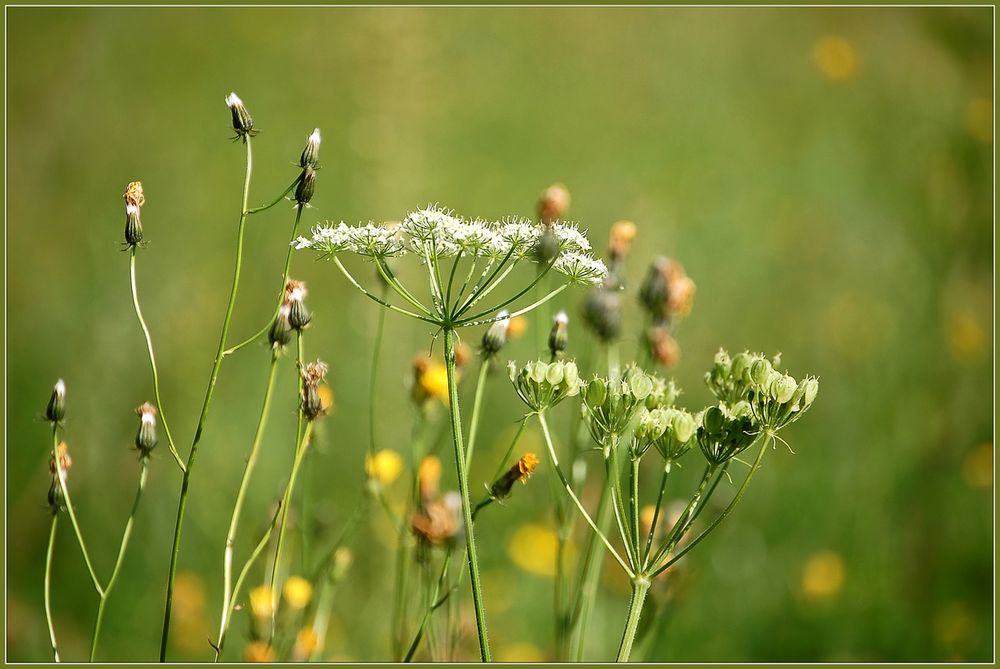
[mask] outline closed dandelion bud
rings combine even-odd
[[[231,112],[233,129],[237,132],[237,137],[245,139],[247,135],[253,135],[257,133],[253,130],[253,120],[246,108],[242,100],[233,92],[226,97],[225,101]]]
[[[307,293],[304,282],[291,279],[289,279],[286,285],[285,296],[285,303],[289,306],[288,323],[293,330],[299,331],[305,328],[311,320],[311,315],[304,304],[304,299]]]
[[[68,451],[68,445],[66,441],[63,441],[58,444],[55,457],[50,457],[49,466],[50,474],[55,475],[59,472],[65,477],[72,465],[72,459]]]
[[[65,417],[66,410],[65,389],[65,382],[60,378],[55,384],[46,409],[46,419],[51,422],[58,423],[62,421]]]
[[[483,354],[487,357],[493,356],[501,350],[505,344],[510,323],[509,313],[505,310],[497,313],[497,318],[489,327],[484,334],[482,341],[482,348]]]
[[[307,143],[300,157],[300,167],[305,168],[309,167],[314,168],[318,167],[319,162],[318,158],[321,139],[320,131],[317,127],[308,138]]]
[[[585,322],[599,339],[605,342],[616,340],[620,335],[622,324],[622,300],[621,293],[616,290],[609,290],[600,286],[591,290],[583,306],[583,317]]]
[[[628,252],[637,232],[636,226],[632,221],[622,220],[613,224],[609,236],[609,253],[613,261],[619,260],[625,256]]]
[[[145,200],[143,187],[141,181],[133,181],[128,184],[126,190],[123,194],[123,198],[127,204],[132,204],[138,207],[143,207]]]
[[[65,508],[65,500],[62,488],[57,478],[53,476],[48,493],[47,500],[51,512],[55,514]]]
[[[519,481],[526,484],[527,480],[535,469],[540,460],[532,453],[528,453],[521,457],[515,464],[493,483],[490,490],[491,497],[502,499],[509,496],[515,483]]]
[[[669,295],[667,305],[668,310],[674,315],[681,316],[687,315],[691,311],[696,287],[692,279],[684,274],[669,282]]]
[[[538,216],[540,221],[544,224],[549,225],[556,220],[565,216],[569,208],[570,202],[570,194],[566,186],[560,183],[557,183],[545,189],[539,199],[538,206]]]
[[[139,245],[143,239],[143,233],[141,224],[139,207],[129,202],[126,206],[125,240],[128,247],[133,247]]]
[[[642,305],[651,315],[654,319],[659,320],[666,316],[665,309],[668,297],[668,287],[666,275],[666,269],[671,262],[666,258],[658,255],[652,262],[640,287],[639,300]]]
[[[328,368],[326,364],[321,361],[316,361],[306,365],[302,373],[302,384],[301,405],[303,413],[309,420],[313,420],[325,414],[328,407],[324,401],[320,389],[320,385],[325,379]]]
[[[548,344],[551,355],[555,359],[568,348],[568,316],[565,311],[561,311],[554,317],[554,323],[549,335]]]
[[[140,416],[140,425],[135,440],[135,446],[143,456],[148,456],[157,444],[158,440],[156,429],[156,408],[149,403],[145,403],[136,409],[136,413]]]
[[[311,200],[314,194],[315,189],[316,173],[312,167],[306,167],[303,171],[295,191],[295,200],[301,206],[308,204]]]
[[[277,316],[272,324],[268,334],[269,342],[272,348],[282,348],[288,345],[291,341],[293,331],[289,319],[291,308],[286,302],[280,308]]]

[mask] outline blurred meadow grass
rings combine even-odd
[[[100,573],[108,573],[137,474],[132,408],[151,398],[144,344],[131,311],[120,194],[127,182],[142,178],[148,198],[143,217],[148,247],[139,255],[139,291],[157,350],[163,395],[182,454],[187,453],[227,297],[242,175],[242,148],[231,143],[224,95],[237,90],[259,126],[251,203],[264,203],[295,178],[294,161],[314,126],[323,129],[323,169],[305,222],[393,220],[430,201],[476,216],[531,215],[540,190],[560,180],[572,191],[571,213],[600,248],[612,221],[630,218],[640,227],[629,270],[633,289],[655,253],[678,257],[699,287],[692,315],[679,325],[681,403],[697,409],[710,399],[701,377],[717,348],[781,351],[789,368],[819,374],[823,391],[810,417],[790,430],[797,453],[775,452],[734,517],[684,563],[642,648],[645,658],[672,661],[985,661],[993,658],[993,429],[992,12],[990,8],[802,9],[341,9],[8,8],[7,13],[7,660],[48,659],[42,596],[49,436],[39,417],[56,378],[67,380],[74,500]],[[253,346],[226,361],[207,428],[184,535],[171,658],[207,660],[217,618],[225,528],[263,392],[268,353]],[[307,281],[315,321],[306,338],[307,355],[329,361],[337,411],[320,426],[305,481],[310,523],[332,537],[353,508],[364,482],[368,369],[377,310],[328,266],[302,254],[295,257],[292,275]],[[551,576],[544,559],[552,519],[542,472],[503,507],[491,508],[477,526],[491,632],[498,659],[543,660],[551,653]],[[113,660],[155,658],[179,476],[161,443],[118,594],[110,600],[101,655]],[[393,531],[376,515],[360,533],[350,578],[337,595],[327,654],[332,659],[388,659],[388,625],[380,625],[391,597]],[[270,312],[293,213],[283,205],[251,220],[233,338],[254,332]],[[380,446],[406,452],[411,410],[405,385],[412,357],[429,349],[428,329],[389,314],[378,396]],[[85,657],[96,602],[73,539],[65,530],[57,542],[53,600],[64,657]],[[265,522],[291,462],[293,369],[284,365],[239,551]],[[493,383],[472,475],[474,490],[490,475],[522,410],[502,373]],[[592,656],[611,657],[623,617],[628,585],[608,568],[592,627]],[[579,317],[582,289],[559,296],[571,316],[571,353],[590,346]],[[504,352],[521,362],[534,353],[531,330]],[[639,316],[633,300],[624,353],[633,357]],[[521,449],[541,451],[539,434],[530,432]],[[238,649],[246,621],[236,620],[231,648]]]

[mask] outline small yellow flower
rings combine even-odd
[[[366,473],[369,478],[377,480],[382,486],[387,486],[393,483],[398,477],[401,472],[403,464],[400,456],[394,451],[387,449],[379,450],[374,456],[367,456],[365,466]]]
[[[293,652],[293,661],[298,662],[303,662],[307,661],[317,647],[318,641],[318,637],[315,631],[311,627],[307,627],[300,630],[296,637]]]
[[[822,551],[810,557],[803,568],[801,578],[801,590],[806,597],[813,600],[825,600],[833,597],[839,593],[842,588],[845,578],[845,568],[843,560],[838,554],[831,551]]]
[[[978,357],[983,351],[987,342],[987,337],[979,318],[969,309],[964,309],[950,315],[947,322],[948,338],[951,349],[956,358],[965,361],[971,361]]]
[[[511,663],[544,663],[547,659],[540,649],[533,644],[526,642],[514,642],[500,647],[497,651],[497,661]]]
[[[245,662],[276,662],[276,657],[274,651],[265,641],[254,641],[247,645],[244,656]]]
[[[448,392],[447,369],[444,364],[437,362],[432,362],[421,374],[419,380],[420,387],[427,396],[437,398],[444,403],[448,403]]]
[[[317,387],[317,393],[320,399],[323,415],[328,414],[335,408],[335,400],[333,392],[329,385],[324,383]]]
[[[249,597],[250,608],[253,616],[259,620],[270,620],[273,613],[273,590],[268,586],[262,585],[251,589]]]
[[[842,37],[833,35],[823,37],[816,42],[812,51],[813,60],[816,66],[827,79],[837,82],[847,81],[854,77],[859,67],[859,59],[855,49],[849,41]]]
[[[508,321],[507,334],[508,339],[514,339],[518,338],[524,334],[528,327],[528,319],[523,315],[513,317]]]
[[[293,609],[301,610],[306,607],[311,599],[312,593],[312,586],[307,580],[299,576],[291,576],[285,583],[283,589],[283,594],[286,601]]]

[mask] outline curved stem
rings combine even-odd
[[[545,416],[542,410],[537,415],[543,430],[543,434],[554,469],[567,492],[586,521],[602,541],[608,550],[627,574],[631,577],[634,575],[632,570],[621,557],[604,534],[593,520],[573,491],[569,482],[559,465]]]
[[[361,286],[359,282],[351,275],[335,255],[333,258],[335,264],[345,276],[353,286],[374,301],[391,310],[435,325],[440,325],[437,321],[390,304],[374,295]]]
[[[464,451],[462,441],[462,431],[456,377],[455,332],[450,328],[444,328],[444,344],[448,386],[448,393],[453,441],[458,480],[462,502],[467,548],[468,562],[480,649],[482,662],[491,662],[491,656],[487,633],[485,613],[483,602],[472,518]]]
[[[162,406],[157,367],[150,333],[142,314],[138,299],[136,275],[136,248],[134,245],[130,250],[130,282],[133,307],[145,338],[152,375],[154,395],[156,406],[167,440],[169,450],[182,472],[187,468],[177,450],[170,430],[168,421]]]
[[[237,494],[226,539],[224,553],[224,579],[222,611],[220,617],[219,639],[223,639],[229,624],[229,602],[233,595],[232,584],[232,567],[235,542],[242,511],[250,480],[254,471],[269,415],[279,357],[278,352],[274,351],[271,359],[263,402],[249,454],[246,461]]]
[[[587,639],[587,630],[590,614],[593,609],[596,598],[597,587],[603,561],[602,556],[603,547],[597,535],[590,536],[581,574],[581,583],[577,597],[572,624],[576,626],[575,656],[571,660],[575,662],[581,662]],[[596,513],[596,522],[601,531],[606,531],[611,517],[610,486],[607,480],[603,486]]]
[[[58,512],[52,514],[52,520],[48,545],[46,553],[46,558],[44,584],[44,603],[46,618],[53,658],[56,663],[61,661],[58,650],[51,609],[51,567],[53,559],[54,547],[58,523]]]
[[[645,570],[648,566],[652,545],[660,513],[660,509],[663,499],[669,474],[669,469],[665,466],[662,474],[656,503],[654,507],[654,512],[647,538],[643,552],[643,569]]]
[[[700,483],[695,493],[682,513],[672,527],[670,532],[652,558],[648,562],[653,565],[657,564],[663,556],[667,554],[678,542],[689,524],[693,514],[702,508],[703,504],[702,500],[707,501],[708,496],[703,494],[714,474],[718,473],[716,484],[723,475],[725,470],[711,464],[707,464]],[[714,491],[714,484],[708,491]]]
[[[628,662],[638,627],[644,601],[650,585],[650,581],[643,577],[633,579],[632,591],[626,623],[616,661],[620,662]]]
[[[630,563],[637,571],[639,564],[636,547],[637,541],[632,535],[630,519],[631,515],[626,505],[626,500],[622,490],[620,476],[621,470],[618,458],[618,448],[617,441],[618,437],[613,435],[611,439],[615,440],[610,450],[610,455],[606,460],[608,478],[612,487],[611,493],[620,534]]]
[[[71,521],[77,540],[94,587],[99,596],[103,596],[104,590],[98,578],[84,540],[82,532],[78,523],[66,480],[66,472],[58,464],[58,425],[53,424],[53,436],[52,455],[56,464],[57,478],[63,497],[66,509]]]
[[[489,357],[483,357],[480,367],[469,426],[469,432],[468,443],[466,451],[466,469],[470,468],[477,436],[480,413],[488,371],[489,371],[490,361]]]
[[[373,259],[376,266],[377,271],[389,287],[390,287],[401,297],[425,315],[430,317],[433,313],[425,306],[409,291],[401,284],[376,255]]]
[[[252,566],[263,552],[269,541],[282,507],[279,500],[278,507],[265,532],[243,566],[237,578],[230,598],[227,604],[226,619],[231,621],[233,611],[243,584]],[[224,646],[229,624],[221,632],[218,642],[215,646],[215,662],[219,661]]]
[[[183,476],[175,525],[168,576],[159,657],[160,662],[165,661],[168,642],[173,595],[183,524],[190,485],[190,477],[196,458],[200,441],[208,415],[215,387],[223,359],[230,324],[235,305],[242,267],[243,245],[250,184],[252,173],[252,155],[251,140],[248,134],[244,137],[246,148],[246,166],[237,236],[236,256],[232,286],[221,330],[219,345],[210,376],[203,405]]]
[[[289,192],[291,192],[298,184],[302,177],[301,173],[276,199],[269,204],[248,209],[246,214],[256,214],[271,208],[275,206],[281,202]]]
[[[512,247],[501,261],[487,277],[487,274],[490,270],[491,263],[485,268],[480,278],[486,277],[485,281],[478,283],[474,286],[467,299],[462,304],[456,313],[456,317],[458,317],[481,299],[499,285],[510,272],[516,264],[516,262],[507,265],[513,254],[514,249]]]
[[[268,333],[272,325],[280,312],[290,271],[293,249],[292,244],[296,237],[302,214],[303,206],[297,206],[289,244],[286,254],[285,262],[275,308],[267,323],[251,337],[225,350],[223,355],[229,355],[254,342]]]
[[[751,479],[761,465],[763,456],[769,443],[765,440],[762,444],[755,461],[739,490],[721,514],[714,520],[712,524],[701,533],[674,556],[650,575],[653,578],[667,569],[703,540],[709,534],[730,514],[745,492]]]
[[[545,277],[546,277],[554,264],[554,259],[537,273],[536,278],[523,289],[510,298],[492,308],[485,310],[477,316],[469,317],[473,320],[480,317],[485,314],[494,313],[516,301],[529,292]],[[487,294],[484,291],[483,295]]]
[[[109,596],[117,580],[129,542],[134,525],[135,516],[137,512],[141,497],[147,482],[149,459],[144,456],[141,461],[140,476],[138,486],[120,544],[118,553],[112,573],[100,599],[92,638],[90,654],[90,663],[95,661],[97,647],[99,640],[105,607]]]

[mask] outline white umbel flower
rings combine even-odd
[[[569,251],[559,255],[552,268],[566,276],[574,283],[593,284],[598,284],[607,276],[608,270],[603,262],[583,253]]]

